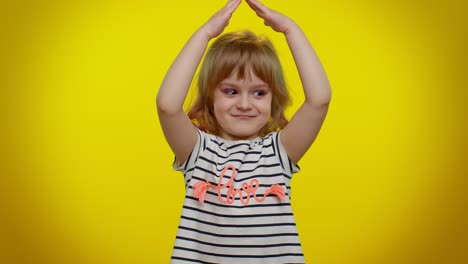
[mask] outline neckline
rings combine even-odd
[[[225,139],[219,136],[215,136],[221,148],[228,148],[234,145],[246,144],[249,145],[249,148],[252,149],[260,145],[263,145],[263,142],[266,136],[262,137],[258,136],[258,137],[252,139],[238,140],[233,140]]]

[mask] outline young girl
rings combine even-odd
[[[193,34],[168,71],[157,95],[157,104],[160,123],[167,141],[175,155],[174,169],[182,171],[185,177],[186,195],[172,257],[171,263],[305,263],[290,203],[290,181],[293,174],[299,171],[297,163],[314,141],[325,118],[331,96],[329,83],[317,56],[303,32],[293,20],[263,5],[256,0],[245,0],[263,21],[274,30],[284,34],[297,66],[303,87],[305,100],[289,122],[285,119],[284,110],[289,100],[280,63],[271,42],[248,31],[229,33],[220,36],[208,50],[200,70],[198,82],[199,96],[187,115],[183,110],[183,104],[195,73],[210,40],[220,35],[229,22],[230,18],[242,0],[231,0]]]

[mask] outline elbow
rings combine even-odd
[[[330,103],[332,95],[331,89],[329,85],[328,84],[328,89],[327,89],[317,98],[319,103],[322,105],[324,105],[328,106]]]
[[[160,112],[164,112],[168,111],[168,106],[160,96],[158,93],[158,96],[156,98],[156,107],[159,113]]]
[[[156,107],[159,114],[170,115],[176,114],[177,113],[181,111],[183,111],[182,107],[177,107],[175,103],[171,102],[171,100],[166,99],[158,95],[156,99]]]
[[[327,108],[331,101],[331,93],[329,93],[325,95],[320,98],[319,99],[318,97],[317,104],[323,106],[327,106]]]
[[[327,93],[319,96],[315,96],[314,98],[306,99],[306,103],[316,108],[328,108],[329,105],[331,101],[331,93]]]

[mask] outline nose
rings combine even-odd
[[[237,107],[242,110],[248,110],[252,108],[251,103],[249,98],[248,95],[244,94],[243,95],[239,97],[239,99],[237,103]]]

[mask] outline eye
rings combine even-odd
[[[228,95],[233,95],[237,94],[237,91],[235,89],[229,88],[225,88],[224,90],[223,88],[223,92]]]
[[[253,92],[254,96],[261,97],[266,95],[267,93],[267,91],[263,90],[257,90]]]

